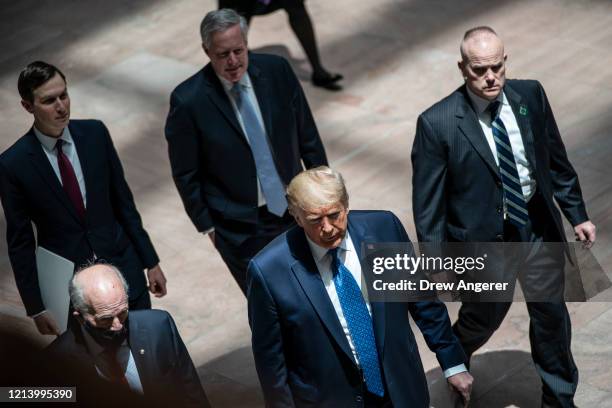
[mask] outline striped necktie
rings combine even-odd
[[[491,114],[492,132],[496,148],[504,194],[505,214],[508,220],[517,227],[523,227],[529,219],[529,215],[526,202],[522,190],[514,156],[506,128],[498,113],[501,113],[500,105],[500,101],[494,101],[489,105],[488,110]]]
[[[337,247],[328,251],[332,258],[332,266],[333,280],[343,313],[346,320],[349,332],[358,356],[359,362],[364,374],[367,389],[371,393],[380,396],[384,396],[384,389],[373,329],[373,323],[359,287],[352,274],[339,258]]]

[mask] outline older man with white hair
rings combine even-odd
[[[302,406],[333,407],[405,407],[424,408],[430,406],[426,380],[408,315],[413,316],[431,350],[435,352],[450,385],[469,401],[472,379],[464,365],[466,358],[457,339],[452,332],[446,308],[442,302],[391,303],[371,302],[362,296],[361,243],[410,242],[406,232],[397,217],[388,211],[349,211],[348,195],[341,175],[325,166],[303,171],[290,182],[287,191],[290,211],[298,225],[275,239],[251,261],[248,271],[249,286],[248,297],[249,319],[252,331],[252,344],[257,370],[268,407],[298,407]]]
[[[61,376],[73,381],[65,385],[76,385],[78,390],[96,395],[96,389],[105,390],[114,388],[127,397],[141,396],[148,406],[209,406],[195,367],[171,317],[166,311],[148,310],[128,311],[127,283],[117,268],[107,264],[96,264],[78,271],[71,280],[69,290],[74,316],[79,324],[75,324],[49,346],[49,352],[56,362],[78,363],[78,373],[65,373],[65,366],[61,367]]]

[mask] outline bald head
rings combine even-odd
[[[469,53],[474,47],[479,48],[489,47],[492,42],[502,47],[502,53],[503,51],[503,45],[496,32],[491,28],[487,26],[478,26],[470,29],[466,31],[460,46],[460,53],[463,61],[467,60]]]
[[[121,273],[114,266],[106,264],[96,264],[77,271],[73,277],[70,284],[70,297],[74,308],[82,314],[86,313],[95,314],[96,307],[101,307],[113,306],[123,302],[127,302],[127,284]]]
[[[492,28],[485,26],[471,28],[465,34],[460,47],[461,59],[458,64],[467,86],[473,93],[482,98],[488,100],[495,100],[502,90],[505,83],[505,64],[506,58],[503,43]]]

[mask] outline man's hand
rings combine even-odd
[[[60,336],[59,328],[56,322],[49,312],[45,312],[33,318],[35,324],[40,334],[47,335],[53,335]]]
[[[454,375],[447,378],[448,383],[451,388],[459,393],[463,398],[466,407],[470,400],[470,396],[472,389],[473,378],[469,372],[465,371]]]
[[[159,264],[147,270],[147,274],[149,285],[149,290],[154,296],[159,298],[164,296],[167,294],[166,283],[167,281]]]
[[[215,232],[214,230],[210,232],[209,231],[208,235],[214,247],[215,246],[216,248],[215,241]]]
[[[591,221],[587,221],[582,223],[575,226],[574,229],[576,240],[583,242],[585,248],[591,248],[594,243],[596,239],[596,227]]]

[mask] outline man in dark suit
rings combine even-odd
[[[187,212],[198,231],[208,234],[242,290],[246,291],[246,270],[249,260],[272,239],[290,226],[293,220],[286,210],[285,186],[302,168],[302,164],[308,168],[327,163],[325,152],[303,91],[289,64],[280,57],[247,53],[247,22],[233,10],[223,9],[209,12],[201,23],[202,46],[211,61],[204,68],[178,86],[172,93],[166,127],[166,135],[174,180]]]
[[[419,242],[528,242],[534,244],[565,241],[563,225],[553,197],[574,228],[577,238],[589,246],[595,241],[595,226],[589,221],[576,174],[569,161],[550,106],[542,86],[535,80],[505,80],[505,66],[506,56],[502,42],[490,27],[477,27],[466,32],[461,47],[462,59],[458,64],[466,84],[419,116],[412,154],[413,172],[413,209]],[[545,303],[528,302],[532,354],[543,383],[542,406],[571,407],[579,376],[570,351],[571,325],[565,303],[557,301]],[[510,307],[510,303],[463,303],[454,329],[469,357],[485,343],[499,326]],[[550,257],[540,268],[557,275],[559,285],[563,284],[563,258]]]
[[[137,401],[146,406],[210,407],[209,403],[203,390],[196,370],[171,316],[166,311],[152,310],[128,311],[127,283],[117,268],[106,264],[97,264],[78,271],[71,281],[69,291],[75,317],[80,324],[73,325],[48,347],[49,364],[46,369],[54,383],[77,387],[78,402],[95,402],[99,406],[100,399],[108,398],[108,392],[114,389],[112,397],[117,403]]]
[[[293,179],[287,190],[290,208],[298,225],[277,238],[252,259],[248,271],[249,285],[248,300],[249,320],[252,331],[252,344],[256,366],[268,407],[296,407],[305,406],[328,407],[407,407],[424,408],[430,406],[427,385],[417,346],[408,318],[409,313],[420,328],[430,349],[434,351],[449,383],[469,401],[472,380],[464,365],[465,356],[457,339],[453,334],[445,306],[440,302],[394,303],[365,301],[360,290],[363,261],[361,254],[361,243],[410,242],[400,222],[391,212],[382,211],[348,211],[348,197],[341,175],[325,166],[303,172]]]
[[[130,286],[130,308],[135,309],[150,308],[151,304],[143,271],[146,267],[150,291],[159,297],[166,294],[166,281],[154,248],[143,226],[110,136],[103,122],[92,120],[70,120],[70,101],[64,74],[57,68],[44,62],[38,61],[30,64],[21,72],[18,83],[23,107],[34,116],[34,124],[30,130],[0,156],[0,194],[7,224],[7,238],[9,255],[18,288],[28,315],[33,317],[40,334],[59,334],[56,322],[45,310],[39,287],[35,255],[37,245],[73,262],[76,268],[94,258],[101,258],[120,266]],[[36,226],[36,238],[32,225]]]

